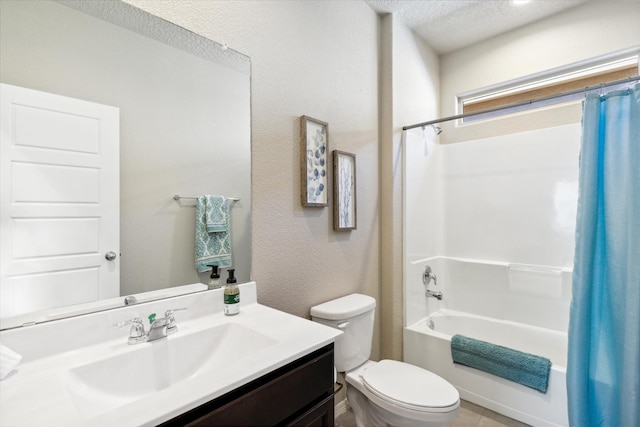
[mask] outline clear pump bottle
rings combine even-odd
[[[218,268],[218,265],[207,265],[212,268],[210,277],[208,285],[208,289],[217,289],[221,287],[222,285]]]
[[[240,294],[239,289],[237,285],[237,281],[234,275],[235,269],[228,269],[229,278],[227,278],[226,285],[224,289],[224,314],[229,316],[238,314],[240,310],[239,306],[240,298]]]

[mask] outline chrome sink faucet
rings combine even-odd
[[[437,286],[437,277],[428,264],[425,268],[422,278],[426,289],[425,295],[428,297],[432,297],[442,301],[443,295],[442,291],[433,291],[428,289],[430,281],[433,280],[435,286]]]
[[[152,341],[168,336],[168,320],[166,317],[160,318],[155,318],[155,313],[149,316],[150,326],[149,330],[147,334],[147,341]]]
[[[177,332],[178,328],[173,313],[177,311],[187,310],[184,308],[170,309],[166,311],[164,317],[160,318],[156,318],[156,314],[154,313],[148,316],[150,324],[148,333],[146,332],[142,320],[138,317],[114,324],[114,327],[120,328],[127,325],[131,325],[128,341],[130,345],[156,340],[167,336]]]

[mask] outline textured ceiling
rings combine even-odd
[[[535,21],[571,7],[584,3],[590,0],[533,0],[517,6],[512,0],[364,0],[372,9],[380,14],[395,13],[403,23],[412,29],[439,53],[447,53]]]

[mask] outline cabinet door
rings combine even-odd
[[[239,397],[232,402],[213,411],[192,425],[196,426],[272,426],[281,424],[289,417],[305,409],[312,402],[325,394],[331,388],[333,360],[332,354],[331,357],[321,356],[312,360],[283,374],[271,381]]]
[[[330,344],[227,394],[198,407],[162,424],[161,427],[223,427],[289,426],[332,426],[334,422],[333,393],[333,344]]]
[[[333,427],[335,423],[334,416],[334,396],[331,395],[287,425],[287,427]]]

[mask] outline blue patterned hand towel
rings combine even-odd
[[[451,342],[451,351],[454,363],[460,364],[475,368],[518,383],[537,390],[543,393],[547,391],[551,363],[549,359],[493,344],[459,335],[453,335]]]
[[[210,270],[207,264],[216,264],[220,267],[228,267],[232,265],[231,241],[230,232],[230,218],[229,201],[224,196],[210,195],[198,196],[196,208],[196,217],[195,262],[198,272],[204,272]]]
[[[210,195],[203,196],[205,204],[205,214],[206,230],[208,233],[221,232],[229,232],[229,205],[227,200],[224,196]]]

